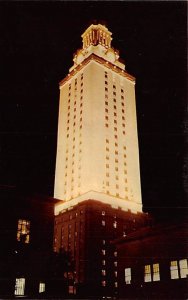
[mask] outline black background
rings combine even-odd
[[[109,30],[113,33],[112,46],[120,51],[120,57],[125,60],[127,72],[136,77],[136,92],[142,190],[144,209],[155,214],[177,216],[179,211],[185,211],[186,200],[187,180],[185,167],[187,158],[186,149],[186,20],[186,2],[124,2],[92,1],[78,2],[0,2],[0,9],[0,181],[1,188],[18,189],[29,194],[38,193],[46,195],[53,195],[57,134],[59,91],[58,83],[67,75],[69,69],[72,65],[73,54],[82,44],[80,36],[93,20],[105,21]]]

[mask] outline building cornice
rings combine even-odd
[[[76,74],[81,70],[89,63],[92,61],[94,61],[100,64],[101,66],[101,64],[107,68],[111,70],[124,77],[135,84],[135,77],[129,74],[125,71],[111,63],[100,57],[94,54],[92,54],[70,72],[61,82],[60,80],[59,86],[60,88]]]

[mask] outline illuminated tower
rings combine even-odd
[[[83,44],[82,49],[78,50],[73,59],[74,65],[70,68],[69,73],[60,83],[60,99],[58,129],[58,139],[56,165],[54,198],[62,200],[62,204],[56,205],[56,214],[63,210],[76,205],[81,202],[88,199],[97,200],[110,205],[115,208],[120,207],[124,210],[129,210],[133,212],[142,212],[142,206],[140,180],[139,158],[135,97],[135,79],[125,71],[125,65],[120,61],[118,51],[111,48],[112,34],[104,25],[99,24],[97,25],[91,25],[82,35]]]

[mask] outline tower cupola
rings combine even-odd
[[[112,33],[103,25],[99,24],[97,25],[92,25],[82,34],[83,48],[84,49],[88,48],[91,45],[95,46],[100,45],[101,45],[107,49],[111,47],[112,36],[111,38]]]

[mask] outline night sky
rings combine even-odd
[[[113,34],[112,46],[120,51],[120,57],[125,60],[126,70],[136,78],[136,94],[140,155],[142,191],[144,209],[155,214],[171,214],[176,215],[186,203],[186,191],[188,187],[185,167],[187,158],[186,153],[186,41],[187,34],[186,29],[186,2],[128,2],[124,1],[110,2],[106,1],[64,2],[32,2],[0,2],[0,188],[17,189],[30,195],[35,193],[52,196],[54,183],[56,151],[59,96],[59,83],[67,74],[72,64],[73,53],[82,46],[81,35],[93,20],[105,21],[108,28]]]

